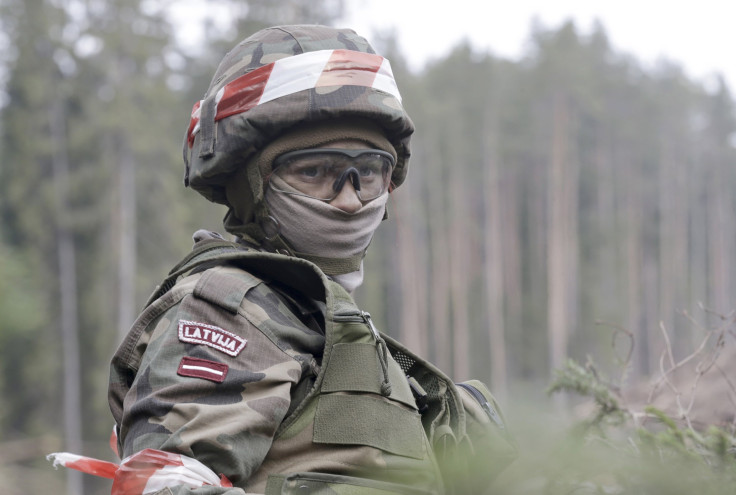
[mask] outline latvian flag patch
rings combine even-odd
[[[226,364],[208,360],[186,356],[182,358],[177,372],[180,376],[184,376],[200,378],[212,381],[218,383],[222,383],[225,379],[229,368]]]

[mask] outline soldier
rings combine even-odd
[[[123,461],[114,476],[113,494],[358,493],[470,493],[477,488],[458,487],[453,480],[464,453],[478,459],[491,454],[497,457],[482,468],[481,486],[513,453],[493,400],[479,381],[456,387],[448,377],[375,328],[369,314],[357,308],[350,295],[363,280],[363,258],[376,228],[386,216],[387,197],[406,177],[413,124],[404,109],[388,62],[354,31],[317,26],[280,26],[261,31],[241,42],[224,57],[202,101],[195,105],[184,143],[185,182],[208,199],[227,206],[224,228],[236,237],[234,243],[208,231],[195,233],[195,247],[154,293],[113,358],[108,398],[116,424],[117,450]],[[471,445],[471,435],[493,437],[486,445]]]

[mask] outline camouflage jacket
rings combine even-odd
[[[307,261],[269,253],[240,250],[227,243],[214,241],[210,250],[199,248],[196,260],[184,260],[151,299],[112,359],[109,393],[110,406],[117,425],[119,454],[124,457],[148,448],[174,452],[199,460],[215,473],[225,475],[236,488],[170,486],[156,494],[331,493],[445,493],[430,439],[432,432],[465,431],[459,398],[448,379],[423,365],[400,344],[376,332],[365,313],[357,308],[348,294]],[[431,375],[434,390],[428,395],[417,382],[413,391],[405,374],[410,367],[416,375]],[[429,419],[418,412],[417,397],[436,412]]]

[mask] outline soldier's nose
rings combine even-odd
[[[362,207],[362,203],[359,198],[355,189],[350,181],[346,181],[338,195],[328,203],[329,204],[348,213],[355,213]]]

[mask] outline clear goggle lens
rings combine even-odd
[[[315,148],[289,152],[277,157],[273,166],[273,173],[294,190],[281,188],[271,180],[270,187],[281,192],[300,194],[324,201],[330,201],[338,195],[346,182],[350,181],[360,200],[366,202],[376,198],[386,191],[390,183],[394,160],[390,153],[374,149],[361,149]]]

